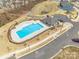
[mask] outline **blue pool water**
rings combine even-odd
[[[20,39],[21,37],[21,39],[30,34],[41,29],[42,28],[44,27],[40,24],[38,23],[34,24],[34,23],[27,26],[24,27],[15,33],[19,34],[18,35]]]

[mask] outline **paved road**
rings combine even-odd
[[[69,22],[73,24],[73,28],[72,28],[65,33],[63,34],[59,37],[47,45],[40,49],[30,54],[20,58],[21,59],[48,59],[54,55],[63,47],[67,45],[74,45],[79,46],[79,44],[72,41],[71,39],[73,38],[77,38],[78,36],[77,32],[79,31],[79,23],[75,23],[70,21],[71,20],[66,20]]]

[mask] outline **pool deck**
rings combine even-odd
[[[49,27],[44,24],[40,21],[36,20],[38,21],[32,21],[34,20],[30,21],[26,21],[19,24],[15,26],[16,27],[12,29],[10,33],[11,37],[13,38],[10,40],[16,43],[22,43],[31,39],[32,38],[33,38],[43,32],[49,28]],[[20,39],[16,33],[17,31],[22,29],[22,28],[27,26],[31,24],[36,24],[34,23],[38,23],[42,26],[43,26],[41,29],[34,32],[30,34],[25,36],[26,37],[21,38]],[[32,28],[33,29],[28,29],[30,30],[34,29]]]

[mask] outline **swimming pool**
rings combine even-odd
[[[48,26],[39,21],[35,21],[31,20],[33,21],[26,21],[19,24],[15,26],[16,27],[12,29],[11,32],[11,39],[12,37],[11,41],[13,42],[20,43],[30,39],[36,36],[49,28]]]
[[[44,27],[38,23],[34,24],[35,23],[31,24],[27,26],[23,27],[23,28],[16,32],[21,39],[25,37],[26,36],[27,36],[32,33],[41,29],[42,28]]]

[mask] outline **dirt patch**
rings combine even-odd
[[[46,1],[44,0],[40,0],[32,1],[30,0],[28,4],[25,6],[23,6],[14,10],[8,11],[3,11],[2,9],[3,12],[0,13],[0,27],[6,24],[7,23],[8,23],[16,19],[22,15],[27,13],[27,12],[31,10],[32,7],[38,3],[43,2],[41,1]],[[0,10],[0,11],[1,11],[2,10]]]
[[[64,47],[63,51],[62,51],[55,57],[52,59],[79,59],[79,48],[72,46],[70,46],[65,48]]]

